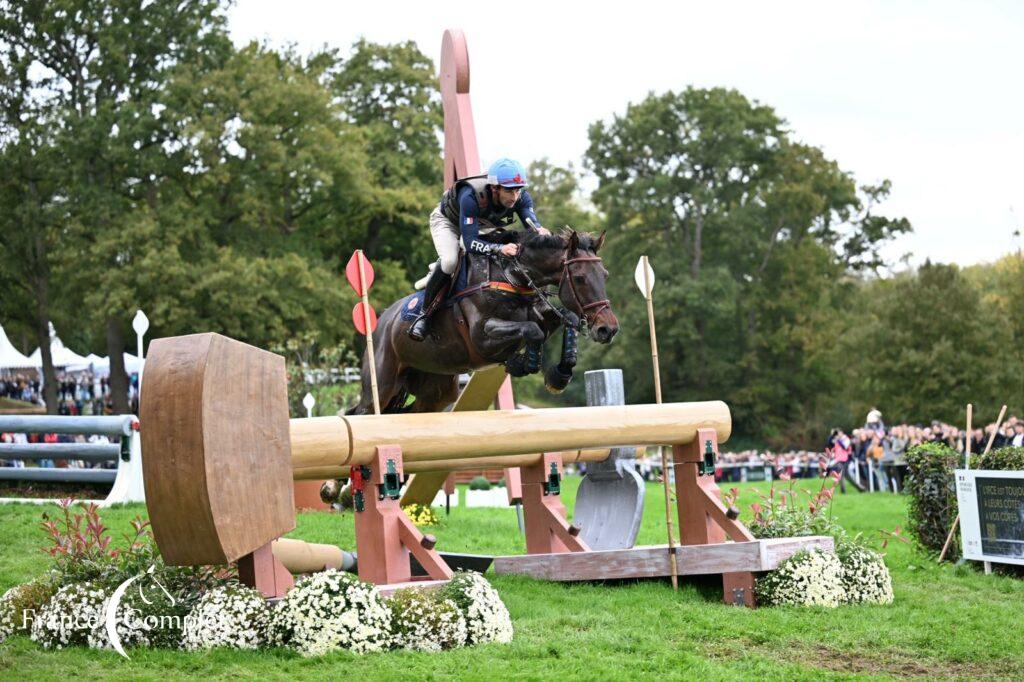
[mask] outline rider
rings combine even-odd
[[[486,175],[475,176],[459,180],[443,194],[440,203],[430,214],[430,231],[439,258],[426,283],[421,312],[409,329],[409,336],[416,341],[422,341],[426,334],[429,318],[436,306],[431,304],[447,284],[458,263],[461,248],[470,253],[486,254],[498,252],[510,258],[518,253],[519,245],[510,243],[502,245],[483,241],[479,237],[497,228],[506,228],[514,222],[517,216],[527,230],[550,234],[548,230],[541,227],[534,211],[532,198],[526,188],[525,171],[520,163],[507,158],[502,158],[491,164]]]

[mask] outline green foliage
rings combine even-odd
[[[482,490],[480,491],[490,490],[491,485],[487,478],[483,476],[475,476],[470,482],[468,486],[470,490]]]
[[[960,455],[947,445],[940,443],[928,443],[911,448],[907,453],[907,459],[909,475],[905,481],[904,492],[909,496],[908,511],[908,531],[924,550],[937,554],[941,551],[958,510],[953,471],[960,463]],[[955,561],[959,554],[958,543],[952,542],[946,556]]]
[[[768,493],[761,495],[762,502],[749,505],[754,518],[746,525],[756,538],[774,538],[825,535],[840,540],[845,538],[845,532],[833,515],[831,509],[835,488],[835,481],[830,477],[823,480],[820,489],[814,493],[806,489],[797,490],[795,480],[791,482],[781,490],[777,490],[773,481]],[[731,502],[736,495],[731,491],[727,499]]]
[[[0,9],[0,162],[9,170],[0,180],[0,280],[4,285],[2,316],[43,335],[36,341],[45,347],[45,320],[74,322],[76,346],[116,354],[125,349],[124,329],[136,308],[144,307],[152,323],[150,337],[214,330],[263,347],[282,345],[292,337],[312,337],[318,345],[359,349],[348,319],[355,300],[341,273],[353,249],[362,246],[373,259],[378,276],[373,295],[377,307],[409,291],[411,274],[427,260],[430,239],[409,239],[410,235],[426,235],[426,216],[440,192],[439,148],[440,106],[432,64],[411,42],[391,47],[360,41],[347,61],[330,51],[304,57],[254,44],[233,48],[226,32],[221,2],[108,2],[20,3]],[[99,314],[79,318],[83,304]]]
[[[996,405],[1006,401],[1002,370],[1007,360],[999,350],[1012,345],[1003,325],[993,309],[984,304],[979,292],[955,265],[943,265],[926,262],[916,273],[874,283],[861,292],[865,302],[863,314],[856,315],[859,323],[852,328],[842,344],[842,351],[860,359],[849,365],[847,377],[853,399],[863,406],[879,404],[879,397],[884,396],[887,421],[895,423],[936,419],[956,423],[962,418],[965,403]]]
[[[877,217],[873,205],[887,194],[888,186],[857,188],[852,177],[819,149],[795,141],[773,109],[732,90],[692,88],[650,96],[611,121],[592,124],[586,165],[600,181],[593,201],[606,213],[609,236],[604,262],[613,274],[607,288],[620,322],[620,337],[610,349],[584,346],[583,365],[623,368],[633,402],[654,399],[647,349],[646,307],[630,276],[640,255],[648,254],[658,277],[654,295],[658,320],[672,320],[657,330],[661,363],[663,393],[671,400],[705,399],[710,396],[729,396],[739,435],[756,435],[778,443],[813,440],[823,433],[830,402],[823,399],[838,382],[830,351],[849,291],[846,274],[876,266],[881,245],[910,227],[905,221]]]
[[[41,610],[43,606],[54,594],[59,586],[44,576],[11,588],[0,597],[0,643],[13,634],[26,634],[30,632],[33,615]]]
[[[976,454],[971,457],[971,468],[976,469],[1020,471],[1024,471],[1024,447],[1004,447],[991,451],[986,454]]]

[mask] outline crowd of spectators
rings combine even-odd
[[[1012,416],[1000,424],[991,423],[967,433],[965,429],[939,421],[933,421],[928,424],[902,424],[886,427],[879,410],[871,409],[863,427],[852,429],[848,434],[844,429],[834,428],[821,452],[798,450],[778,453],[766,450],[749,450],[721,453],[716,463],[716,481],[723,482],[815,478],[834,472],[839,474],[840,491],[845,493],[847,481],[854,483],[859,489],[900,492],[907,470],[906,453],[912,447],[926,443],[944,443],[962,454],[969,439],[971,453],[983,452],[991,437],[993,449],[1008,446],[1024,446],[1024,420]],[[661,463],[650,457],[640,463],[640,470],[645,476],[658,474]]]
[[[57,385],[58,415],[102,415],[114,413],[108,376],[99,376],[87,371],[72,373],[59,372],[56,377]],[[33,375],[14,374],[9,376],[0,376],[0,396],[36,404],[43,404],[42,388],[37,376]],[[138,375],[133,373],[130,377],[129,388],[129,398],[130,412],[138,414]]]
[[[39,402],[41,394],[40,389],[40,384],[37,377],[29,377],[19,374],[8,376],[0,376],[0,397],[21,401],[33,403],[34,404]]]
[[[105,415],[114,414],[113,404],[108,377],[85,372],[57,373],[57,412],[61,415]],[[41,385],[37,377],[32,375],[13,374],[0,377],[0,397],[43,405]],[[101,435],[90,436],[49,433],[0,433],[0,443],[110,443],[108,437]],[[45,468],[116,468],[117,462],[91,463],[78,460],[52,459],[40,459],[27,465]],[[132,413],[138,414],[138,374],[132,374],[130,378],[129,402]],[[0,466],[15,467],[26,467],[26,462],[19,459],[5,460],[0,456]]]

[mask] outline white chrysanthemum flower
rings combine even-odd
[[[389,649],[392,642],[392,616],[375,586],[361,581],[353,575],[332,569],[301,579],[271,612],[269,640],[272,644],[289,646],[308,656],[324,654],[336,649],[346,649],[360,654]]]
[[[837,607],[845,601],[843,587],[844,569],[837,556],[832,553],[814,549],[799,552],[781,564],[777,569],[758,579],[756,587],[758,601],[766,605],[791,605]]]
[[[838,554],[844,568],[843,584],[847,603],[862,603],[885,604],[892,603],[894,599],[891,576],[881,555],[871,550],[850,543],[838,548]]]
[[[452,600],[461,610],[466,622],[467,632],[467,644],[494,642],[503,643],[511,642],[513,635],[513,627],[509,613],[497,592],[483,576],[477,573],[466,572],[456,574],[443,591],[444,596]]]
[[[123,599],[118,604],[115,616],[115,628],[122,647],[139,646],[149,646],[151,642],[150,635],[154,628],[151,624]],[[88,635],[88,647],[96,649],[114,649],[107,630],[106,623],[107,612],[110,604],[110,597],[106,597],[103,601],[100,611],[100,620],[91,630]]]
[[[424,651],[439,651],[464,645],[467,637],[466,621],[457,604],[436,591],[426,591],[412,588],[398,591],[388,602],[393,614],[395,633],[395,645],[406,649]]]
[[[106,591],[90,582],[67,585],[59,589],[34,617],[31,630],[31,638],[46,648],[60,649],[69,646],[90,644],[90,636],[95,629],[104,626],[104,607],[107,597]]]
[[[220,647],[239,649],[258,649],[266,643],[266,633],[270,616],[270,609],[262,595],[256,590],[239,585],[229,585],[212,589],[201,597],[187,617],[184,630],[183,647],[188,650],[199,650]]]
[[[0,642],[2,642],[20,629],[20,623],[17,622],[17,617],[15,613],[15,602],[26,585],[17,585],[7,590],[0,598]]]

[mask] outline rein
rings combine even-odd
[[[574,285],[569,266],[575,263],[584,262],[602,262],[602,258],[598,256],[578,256],[574,258],[568,258],[568,246],[562,261],[562,272],[558,281],[559,286],[567,279],[575,303],[583,317],[579,324],[580,328],[585,328],[584,322],[592,324],[597,315],[604,309],[610,307],[610,299],[604,299],[584,305]],[[512,268],[526,281],[527,285],[540,294],[544,302],[567,327],[575,327],[561,310],[552,304],[549,299],[557,294],[535,284],[530,276],[523,268],[519,267],[518,255],[512,259]],[[507,274],[502,267],[502,272],[510,279]],[[597,308],[594,312],[588,314],[591,310]]]

